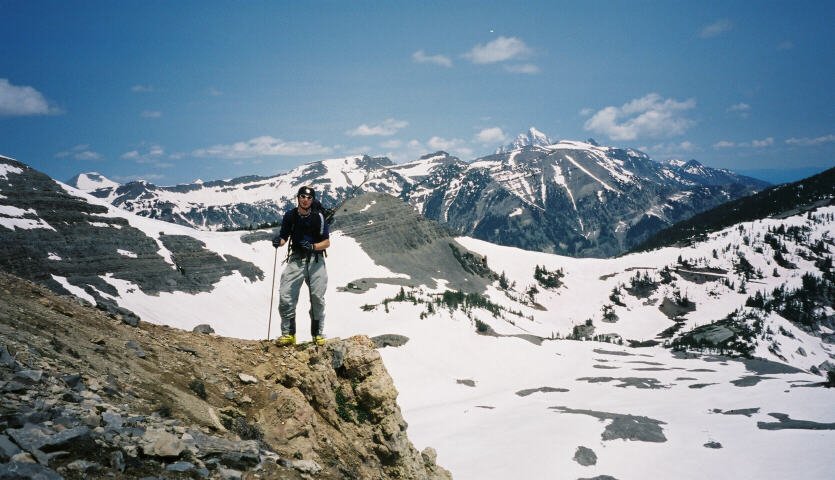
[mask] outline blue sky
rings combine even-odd
[[[98,171],[120,182],[141,178],[160,184],[280,173],[302,163],[360,153],[386,155],[400,163],[442,149],[467,160],[488,154],[532,125],[555,139],[596,139],[600,144],[641,149],[656,159],[694,158],[709,166],[728,168],[772,181],[789,181],[835,166],[835,1],[684,2],[670,1],[485,2],[381,1],[334,2],[6,1],[0,2],[0,154],[11,156],[62,180],[84,171]]]

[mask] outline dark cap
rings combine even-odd
[[[307,186],[302,186],[304,187],[300,187],[297,193],[297,196],[304,195],[309,195],[314,198],[315,198],[315,192],[311,187]]]

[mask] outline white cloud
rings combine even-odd
[[[530,74],[535,74],[540,73],[540,69],[537,65],[531,64],[520,64],[516,65],[505,65],[505,70],[511,73]]]
[[[332,149],[317,142],[299,141],[287,141],[269,136],[262,136],[248,140],[226,145],[221,144],[192,151],[192,155],[199,157],[214,157],[226,159],[246,159],[261,156],[271,156],[284,155],[291,156],[324,155],[332,153]]]
[[[741,115],[746,116],[751,109],[751,105],[741,102],[731,106],[726,110],[729,112],[739,113]]]
[[[166,157],[164,148],[162,146],[155,144],[151,144],[149,145],[144,145],[140,148],[123,153],[120,158],[134,161],[140,164],[150,164],[162,167],[168,167],[173,165],[163,162]]]
[[[0,78],[0,116],[24,116],[47,115],[63,113],[57,107],[50,105],[42,94],[32,87],[28,86],[20,86],[12,85],[8,79]]]
[[[726,32],[731,30],[733,28],[733,24],[730,20],[726,19],[719,19],[712,23],[704,26],[700,29],[699,33],[699,37],[704,38],[711,38],[716,37]]]
[[[406,121],[389,118],[382,122],[381,124],[373,125],[362,124],[354,129],[347,131],[346,134],[350,136],[390,136],[396,134],[401,129],[406,127],[410,124]]]
[[[131,87],[131,91],[135,93],[145,93],[154,92],[155,90],[154,86],[148,85],[144,85],[138,84]]]
[[[579,111],[580,115],[586,117],[592,115],[594,112],[595,111],[591,108],[583,108],[580,112]]]
[[[786,144],[801,146],[815,146],[827,143],[835,142],[835,134],[830,134],[828,135],[812,138],[805,137],[801,138],[795,138],[793,137],[786,140]]]
[[[488,64],[523,58],[531,54],[532,51],[522,40],[515,37],[508,37],[500,36],[500,37],[486,44],[478,44],[463,56],[475,64]]]
[[[143,118],[159,118],[162,116],[162,112],[158,111],[155,111],[147,110],[142,112],[141,112],[140,116]]]
[[[713,148],[719,149],[722,148],[731,148],[736,147],[736,143],[729,141],[723,140],[713,144]]]
[[[470,158],[473,154],[473,150],[468,146],[466,141],[459,139],[446,139],[436,136],[432,136],[427,142],[428,149],[436,151],[442,150],[464,158]]]
[[[452,67],[453,64],[451,59],[444,55],[428,55],[422,50],[418,50],[412,54],[412,58],[414,62],[419,63],[429,63],[441,66],[448,67]]]
[[[76,160],[89,161],[97,161],[103,158],[101,154],[90,149],[90,146],[86,144],[77,145],[67,150],[55,154],[55,158],[71,158]]]
[[[445,139],[441,137],[437,136],[433,136],[427,141],[427,145],[432,149],[437,150],[449,150],[455,148],[460,145],[463,144],[463,140],[455,139]]]
[[[643,97],[631,101],[619,107],[609,106],[601,109],[585,122],[584,128],[589,131],[606,135],[613,140],[634,140],[641,137],[660,138],[683,134],[695,122],[683,116],[683,112],[694,108],[696,104],[694,99],[679,101],[672,99],[664,99],[656,93],[651,93]]]
[[[717,149],[730,148],[763,148],[775,145],[774,144],[774,137],[769,137],[759,140],[753,140],[749,142],[739,142],[739,143],[726,140],[722,140],[713,144],[713,148]]]
[[[498,143],[506,141],[506,136],[502,129],[498,127],[492,127],[483,129],[475,135],[476,141],[486,144],[491,144]]]
[[[210,87],[206,90],[206,94],[210,96],[214,96],[215,97],[223,95],[223,92],[218,89],[214,87]]]

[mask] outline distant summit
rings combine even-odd
[[[112,180],[97,172],[88,172],[79,174],[67,181],[67,184],[80,190],[87,191],[94,191],[103,188],[112,188],[114,189],[120,186],[120,184]]]
[[[519,134],[511,143],[501,147],[495,152],[498,154],[507,153],[512,151],[531,146],[537,146],[544,147],[556,143],[544,133],[538,130],[534,127],[530,127],[527,132]]]

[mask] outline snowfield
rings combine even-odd
[[[329,251],[326,333],[329,337],[393,334],[409,337],[405,345],[379,350],[400,394],[399,401],[416,448],[435,447],[439,464],[449,469],[456,479],[575,478],[609,475],[620,480],[649,478],[780,479],[791,478],[830,479],[835,468],[835,390],[813,385],[824,379],[808,370],[832,359],[835,348],[774,314],[764,320],[776,332],[780,326],[790,335],[776,334],[755,346],[761,361],[743,361],[710,353],[678,353],[660,345],[638,348],[612,343],[564,339],[590,319],[597,334],[638,341],[655,340],[662,331],[680,323],[680,333],[722,319],[742,306],[755,291],[769,292],[778,285],[800,286],[802,272],[820,272],[789,243],[786,258],[799,268],[790,270],[777,265],[763,239],[770,227],[808,226],[811,239],[832,239],[834,206],[815,211],[816,222],[806,216],[751,222],[731,227],[688,249],[669,248],[611,259],[577,259],[499,246],[470,238],[456,238],[460,244],[484,257],[491,270],[504,274],[512,289],[501,289],[495,281],[484,295],[503,309],[498,317],[481,307],[464,312],[438,305],[429,313],[426,305],[445,291],[443,277],[434,290],[426,286],[404,288],[416,301],[392,301],[402,290],[398,283],[380,283],[361,293],[348,284],[360,278],[405,279],[375,263],[355,239],[335,231]],[[280,334],[278,313],[269,314],[274,262],[285,256],[266,240],[248,244],[239,239],[244,232],[206,232],[133,215],[67,186],[68,191],[109,208],[110,214],[123,217],[154,239],[162,233],[189,235],[205,243],[208,249],[253,263],[266,272],[263,280],[252,282],[238,274],[223,278],[210,293],[147,295],[128,281],[105,277],[119,291],[118,303],[147,321],[187,329],[208,322],[220,335],[257,339]],[[660,283],[643,298],[626,291],[637,273],[657,280],[665,266],[674,273],[672,283]],[[561,286],[528,295],[536,266],[564,273]],[[673,320],[658,307],[675,296],[688,298],[696,307]],[[743,282],[733,268],[742,254],[763,276]],[[297,308],[300,341],[309,341],[306,291]],[[704,273],[707,267],[722,272],[701,283],[684,279],[688,272]],[[617,321],[603,322],[603,305],[611,305]],[[614,305],[610,297],[617,288],[623,306]],[[767,348],[776,344],[782,358]],[[477,333],[488,326],[495,335]]]

